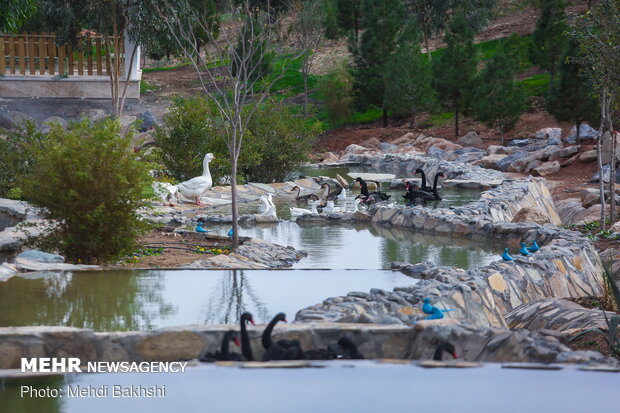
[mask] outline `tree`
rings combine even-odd
[[[239,1],[225,0],[220,6],[223,13],[227,13],[227,28],[221,32],[220,36],[217,40],[213,34],[211,21],[200,17],[193,13],[192,17],[196,24],[191,26],[185,25],[184,20],[177,11],[179,7],[191,13],[186,0],[175,1],[169,0],[158,0],[156,6],[159,16],[166,24],[169,30],[198,74],[201,86],[206,97],[216,105],[224,138],[231,162],[231,179],[233,247],[238,247],[237,168],[242,145],[250,122],[255,113],[266,98],[273,84],[283,76],[293,60],[297,59],[302,53],[296,50],[289,50],[278,71],[261,81],[254,75],[261,67],[268,51],[277,46],[289,44],[278,24],[282,18],[270,12],[269,7],[264,11],[251,8],[248,0]],[[209,36],[208,49],[212,65],[210,69],[204,56],[197,53],[196,30],[200,29]],[[253,23],[258,18],[264,28],[260,31],[254,30]],[[241,49],[235,47],[239,39],[249,39]]]
[[[359,41],[359,45],[355,45],[352,50],[354,57],[354,68],[353,75],[356,81],[356,88],[359,100],[363,108],[372,105],[383,108],[383,126],[388,127],[388,115],[385,103],[385,67],[396,47],[396,42],[402,20],[403,8],[400,0],[362,0],[362,24],[365,29]]]
[[[525,108],[525,93],[514,83],[514,63],[500,47],[497,54],[489,61],[481,74],[477,91],[477,98],[474,107],[477,118],[488,123],[490,127],[497,127],[501,136],[502,146],[504,142],[504,133],[512,128]]]
[[[566,38],[565,33],[568,27],[565,22],[565,5],[564,0],[543,0],[540,6],[540,15],[536,23],[536,27],[532,37],[532,41],[530,49],[530,59],[533,63],[550,72],[552,82],[556,71],[558,62],[564,49]]]
[[[402,38],[398,43],[397,49],[388,62],[385,69],[385,92],[384,103],[387,109],[397,115],[411,114],[411,127],[414,127],[416,115],[423,109],[427,109],[434,103],[434,92],[432,88],[432,74],[430,62],[423,55],[419,47],[420,33],[413,24],[408,24],[403,33]]]
[[[363,0],[336,0],[336,18],[338,25],[344,33],[351,33],[353,42],[357,42],[359,36],[359,32],[362,28],[362,6]]]
[[[37,0],[8,0],[0,9],[0,32],[16,32],[23,23],[35,12]]]
[[[470,107],[471,95],[477,71],[477,60],[476,51],[473,45],[474,33],[461,13],[457,13],[451,21],[446,32],[444,39],[447,44],[445,52],[433,61],[434,88],[442,104],[454,112],[455,126],[455,137],[459,136],[459,114]]]
[[[301,57],[302,61],[301,67],[304,83],[304,116],[308,117],[308,79],[315,54],[315,50],[319,45],[321,41],[323,32],[322,21],[323,23],[323,9],[322,0],[296,0],[293,6],[293,10],[297,13],[297,24],[292,29],[294,32],[294,38],[298,49],[304,51]]]
[[[597,100],[593,95],[592,87],[587,83],[587,79],[582,74],[584,70],[583,66],[578,60],[579,46],[574,39],[570,39],[564,51],[558,71],[558,77],[554,83],[550,85],[550,92],[546,102],[548,112],[552,114],[556,119],[573,123],[576,127],[576,136],[577,144],[580,144],[580,125],[584,122],[588,122],[592,124],[598,120],[600,113]]]
[[[52,222],[49,233],[40,241],[55,249],[74,262],[91,263],[110,262],[128,253],[133,249],[137,235],[146,227],[135,211],[147,204],[142,193],[151,180],[145,163],[139,161],[131,149],[131,140],[123,138],[120,133],[121,129],[119,120],[106,119],[93,124],[87,119],[69,125],[67,131],[59,124],[54,124],[36,155],[31,172],[22,182],[23,193],[26,200],[42,208],[44,217]]]
[[[616,0],[601,0],[599,4],[577,20],[571,33],[581,48],[577,61],[583,64],[585,74],[590,81],[599,98],[601,113],[601,121],[597,143],[599,171],[601,175],[600,183],[601,211],[601,228],[605,230],[605,207],[604,184],[602,169],[601,142],[606,133],[610,134],[612,150],[610,168],[610,193],[615,194],[616,166],[616,134],[613,129],[612,118],[612,109],[617,108],[618,104],[617,98],[620,92],[620,73],[617,69],[620,65],[620,50],[617,46],[620,42],[620,2]],[[615,196],[610,196],[610,221],[615,223]]]

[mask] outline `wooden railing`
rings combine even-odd
[[[33,76],[38,75],[63,77],[68,76],[100,76],[109,75],[108,60],[106,54],[111,51],[106,50],[102,36],[95,36],[91,35],[78,38],[76,46],[72,47],[68,45],[56,46],[56,35],[52,33],[23,33],[18,35],[0,34],[0,76],[12,75]],[[121,64],[121,68],[125,65]]]

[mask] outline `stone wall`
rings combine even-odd
[[[429,268],[423,265],[406,266],[405,271],[423,279],[414,286],[397,288],[392,291],[374,289],[369,292],[355,292],[343,297],[329,298],[322,303],[300,310],[295,319],[301,322],[321,321],[340,322],[385,322],[412,323],[423,317],[419,311],[422,298],[429,297],[439,308],[450,308],[456,310],[445,314],[447,318],[454,318],[479,326],[507,327],[504,315],[522,304],[551,297],[576,297],[601,295],[603,291],[602,266],[594,246],[581,234],[549,225],[505,222],[525,206],[540,208],[554,222],[558,219],[549,193],[541,179],[523,181],[507,181],[497,188],[487,192],[481,200],[465,206],[446,209],[387,207],[380,206],[369,211],[374,225],[408,228],[428,233],[468,237],[474,239],[493,239],[503,242],[498,249],[498,261],[485,267],[465,271],[451,267]],[[514,253],[521,241],[529,243],[535,239],[543,248],[531,257],[522,257]],[[502,262],[500,256],[504,246],[511,247],[515,261]]]
[[[284,325],[276,327],[273,337],[276,341],[283,338],[298,339],[304,349],[324,348],[346,335],[352,339],[366,358],[417,359],[431,359],[440,339],[453,344],[460,359],[468,361],[523,362],[605,362],[611,364],[618,363],[595,352],[572,352],[555,337],[527,331],[510,331],[498,329],[457,325],[432,325],[422,328],[393,325],[386,326],[366,324],[320,324]],[[213,352],[219,347],[224,332],[237,326],[187,326],[151,331],[94,333],[93,331],[67,327],[18,327],[0,328],[0,369],[19,369],[21,357],[78,357],[83,364],[92,361],[175,361],[195,359],[205,352]],[[260,342],[263,326],[248,326],[254,357],[260,361],[263,352]]]
[[[26,232],[19,228],[18,224],[22,222],[27,222],[31,224],[41,223],[40,219],[33,207],[26,202],[0,198],[0,252],[11,252],[18,251],[27,237]],[[33,234],[38,232],[35,227],[28,228]]]

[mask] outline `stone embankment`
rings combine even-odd
[[[617,364],[617,360],[609,359],[594,351],[572,351],[552,334],[546,335],[523,330],[519,331],[458,325],[428,325],[420,328],[398,325],[392,325],[311,323],[277,326],[273,335],[275,341],[285,338],[299,340],[303,349],[318,349],[333,345],[344,335],[350,337],[367,359],[387,358],[392,359],[431,359],[439,341],[449,341],[453,344],[460,359],[464,361],[564,363],[574,362],[596,364]],[[178,361],[195,359],[205,352],[213,352],[219,348],[224,333],[236,326],[186,326],[153,331],[125,332],[102,332],[66,327],[16,327],[0,328],[0,369],[19,369],[22,357],[78,357],[84,365],[90,361]],[[248,326],[254,357],[260,361],[263,352],[260,339],[264,326]]]

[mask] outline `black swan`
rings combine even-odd
[[[434,360],[441,361],[443,356],[443,351],[447,352],[451,355],[452,355],[454,359],[458,358],[458,357],[455,351],[455,348],[451,343],[447,342],[441,341],[438,346],[434,354],[433,359]]]
[[[426,185],[426,178],[425,174],[422,169],[419,168],[415,170],[415,174],[421,173],[422,179],[422,184],[420,188],[420,191],[428,193],[432,196],[434,200],[442,200],[442,198],[439,194],[437,190],[437,186],[439,177],[445,178],[445,175],[441,172],[436,173],[433,184],[432,188]]]
[[[407,191],[403,197],[407,202],[407,206],[427,206],[427,200],[435,200],[435,197],[431,194],[427,192],[421,191],[419,187],[415,184],[411,182],[406,182],[405,186]]]
[[[240,325],[241,345],[242,353],[245,360],[250,361],[254,361],[254,357],[252,351],[249,338],[246,327],[246,323],[249,322],[254,325],[253,317],[251,313],[245,311],[240,318]]]
[[[363,178],[359,177],[354,180],[360,183],[360,194],[355,199],[361,198],[364,204],[369,205],[383,201],[388,200],[391,196],[385,193],[381,192],[381,186],[380,182],[376,181],[371,181],[377,184],[378,191],[369,192],[367,182]]]
[[[215,354],[211,353],[207,353],[198,359],[202,362],[227,361],[241,361],[245,360],[241,354],[229,352],[229,344],[231,341],[235,343],[236,347],[240,345],[238,335],[236,331],[230,330],[225,333],[223,337],[220,350],[216,350]]]
[[[336,346],[329,345],[326,349],[308,350],[303,352],[304,359],[311,360],[349,359],[364,359],[364,356],[358,351],[357,347],[352,340],[345,336],[343,336],[338,341]]]
[[[420,168],[419,168],[414,171],[414,175],[420,174],[422,180],[420,188],[421,191],[432,193],[432,188],[426,184],[426,176],[424,171]]]
[[[265,351],[263,355],[263,361],[278,360],[298,360],[303,359],[303,353],[300,344],[298,340],[280,340],[277,342],[273,342],[271,336],[273,329],[277,323],[281,321],[286,322],[285,313],[279,313],[269,322],[262,335],[262,344]]]

